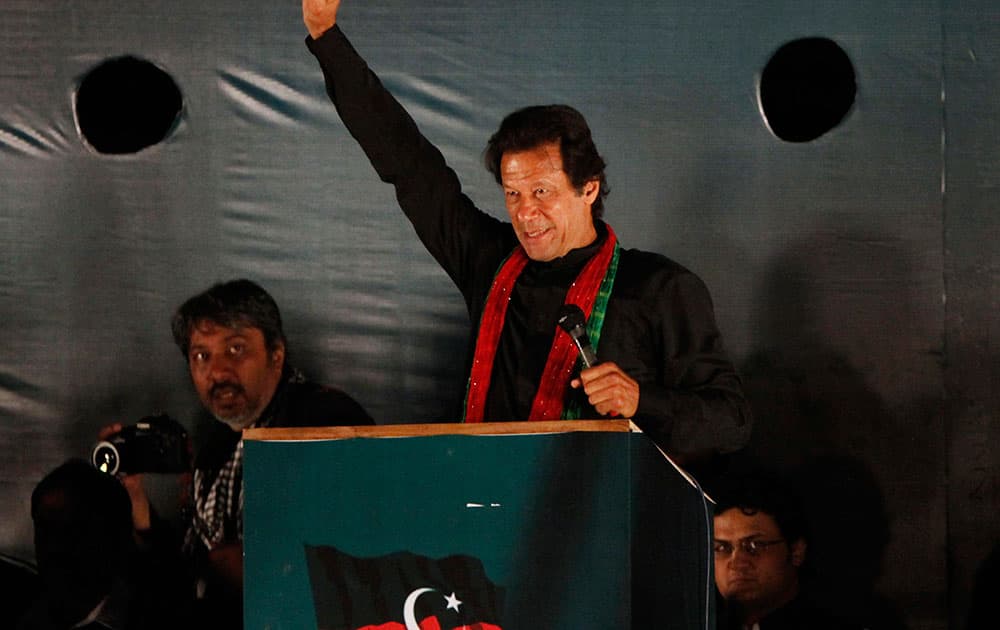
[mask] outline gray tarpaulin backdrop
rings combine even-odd
[[[625,245],[666,253],[699,273],[712,290],[721,327],[755,404],[757,427],[751,450],[794,470],[814,488],[811,508],[825,515],[814,553],[839,578],[834,592],[852,612],[896,609],[910,628],[943,628],[963,620],[975,570],[999,537],[997,339],[1000,334],[996,201],[1000,170],[1000,12],[987,0],[804,2],[652,2],[349,1],[341,11],[343,28],[462,176],[470,197],[502,213],[501,198],[478,156],[502,114],[525,104],[568,101],[586,114],[609,165],[611,195],[607,214]],[[422,247],[326,100],[318,68],[302,43],[305,32],[297,0],[3,1],[0,10],[0,481],[2,551],[30,557],[29,493],[36,480],[69,455],[86,455],[99,426],[164,410],[190,424],[196,404],[167,324],[178,302],[218,280],[247,275],[268,287],[283,308],[293,361],[313,377],[351,391],[382,424],[446,419],[458,401],[467,322],[460,295]],[[72,104],[77,81],[99,62],[124,54],[150,60],[174,77],[184,96],[183,120],[165,142],[131,156],[101,156],[84,147],[76,130]],[[784,43],[805,36],[831,37],[848,53],[857,71],[858,103],[840,127],[813,142],[790,145],[771,136],[759,113],[755,83],[770,55]],[[879,596],[864,600],[859,593],[872,584]]]

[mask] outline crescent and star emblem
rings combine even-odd
[[[422,595],[426,593],[435,591],[435,589],[425,587],[416,589],[409,594],[406,599],[404,605],[404,619],[406,630],[421,630],[419,625],[416,619],[414,611],[417,599]],[[462,602],[456,596],[453,591],[449,596],[445,596],[445,600],[447,605],[447,609],[453,609],[457,613]]]

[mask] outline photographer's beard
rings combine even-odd
[[[233,381],[223,381],[213,385],[209,392],[208,408],[215,419],[227,425],[232,431],[239,432],[253,425],[259,418],[269,400],[251,399],[242,385]]]
[[[243,429],[251,427],[256,421],[258,417],[244,417],[240,416],[231,418],[226,418],[214,415],[215,419],[227,425],[233,432],[242,432]]]

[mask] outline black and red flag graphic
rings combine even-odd
[[[489,580],[480,560],[471,556],[457,555],[434,559],[407,552],[400,552],[372,558],[359,558],[344,553],[331,546],[306,546],[305,550],[319,630],[502,630],[500,618],[503,590]]]

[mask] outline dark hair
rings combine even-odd
[[[75,458],[67,461],[47,474],[35,487],[31,496],[31,517],[37,523],[54,519],[77,524],[81,531],[87,531],[86,523],[91,525],[89,533],[105,536],[105,540],[120,542],[125,547],[132,539],[132,505],[126,490],[116,478],[99,471],[84,460]]]
[[[183,356],[187,357],[190,346],[191,331],[199,322],[208,321],[225,327],[250,326],[262,330],[267,349],[271,351],[286,343],[280,312],[274,299],[261,287],[250,280],[239,279],[216,284],[207,290],[190,298],[179,307],[172,319],[171,326],[173,337]]]
[[[589,126],[581,113],[567,105],[528,106],[506,116],[488,142],[484,155],[485,166],[493,175],[498,184],[502,183],[500,164],[503,156],[506,152],[531,150],[549,142],[559,142],[564,171],[577,191],[581,191],[587,182],[594,180],[599,181],[599,193],[591,208],[594,220],[601,218],[604,209],[603,200],[609,192],[604,171],[606,164],[598,152],[592,138]]]
[[[775,473],[763,471],[755,471],[733,476],[724,479],[714,494],[716,501],[715,514],[718,515],[730,509],[737,509],[748,515],[763,513],[772,517],[783,537],[790,542],[808,538],[808,530],[804,510],[797,494],[785,480]]]

